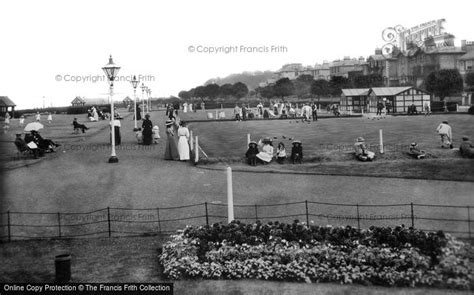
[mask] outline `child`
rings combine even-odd
[[[278,145],[276,153],[277,157],[277,161],[279,164],[283,164],[287,156],[286,157],[286,152],[285,147],[282,141]]]
[[[246,155],[247,160],[249,165],[254,166],[256,166],[256,156],[259,152],[257,144],[254,140],[249,143],[249,147],[245,155]]]
[[[48,115],[47,120],[50,125],[52,121],[52,115],[49,111]]]
[[[416,142],[412,142],[410,147],[409,150],[408,154],[413,157],[418,159],[422,159],[425,158],[425,151],[419,149]]]
[[[291,155],[291,157],[293,164],[298,163],[302,164],[303,154],[303,150],[301,141],[297,140],[296,140],[292,143],[293,145]]]
[[[143,135],[141,131],[141,128],[137,128],[137,131],[135,133],[138,145],[139,144],[143,144]]]
[[[158,143],[158,139],[160,139],[159,131],[159,127],[156,125],[152,128],[153,138],[153,143],[157,144]]]

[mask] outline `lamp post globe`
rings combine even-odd
[[[111,124],[110,122],[111,128],[111,155],[108,161],[110,163],[117,163],[118,161],[115,150],[115,120],[114,116],[115,116],[114,110],[113,91],[114,81],[120,69],[121,68],[114,63],[111,55],[110,55],[108,64],[105,65],[102,69],[106,75],[109,83],[109,89],[111,105]]]
[[[136,131],[138,130],[137,123],[137,104],[136,89],[139,83],[139,81],[136,77],[135,75],[134,75],[131,82],[132,85],[134,90],[134,131]]]

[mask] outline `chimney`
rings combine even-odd
[[[376,48],[375,51],[375,55],[382,55],[382,49],[378,48]]]
[[[466,42],[467,44],[466,40],[461,40],[461,50],[466,50]]]

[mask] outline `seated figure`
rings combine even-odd
[[[248,164],[252,166],[256,166],[257,155],[259,152],[257,144],[254,140],[249,143],[249,147],[245,155],[247,159]]]
[[[354,145],[355,154],[357,158],[361,161],[372,161],[376,154],[368,150],[366,144],[365,146],[365,141],[363,137],[358,137]]]
[[[73,123],[72,122],[73,126],[73,127],[75,131],[78,130],[82,130],[82,133],[85,133],[85,129],[86,130],[90,129],[83,124],[78,123],[77,118],[74,118]]]
[[[463,140],[461,144],[459,149],[462,156],[468,158],[474,158],[474,147],[467,136],[463,136],[462,140]]]
[[[418,143],[414,142],[412,143],[411,144],[408,153],[408,155],[412,156],[414,158],[421,159],[425,158],[426,155],[425,151],[419,149],[417,144]]]
[[[303,150],[301,141],[297,140],[296,140],[292,143],[293,145],[291,153],[291,159],[293,163],[293,164],[298,163],[302,164],[303,154]]]

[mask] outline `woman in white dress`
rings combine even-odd
[[[190,160],[190,151],[188,141],[190,134],[185,122],[181,121],[177,132],[179,140],[178,141],[178,151],[180,159],[180,160],[184,161],[186,160]]]
[[[273,148],[271,139],[267,137],[267,138],[264,139],[259,141],[258,145],[261,147],[261,153],[260,151],[257,155],[257,158],[261,160],[264,164],[270,163],[273,158],[273,153],[274,149]]]
[[[47,120],[50,125],[52,121],[52,113],[49,112],[48,115]]]

